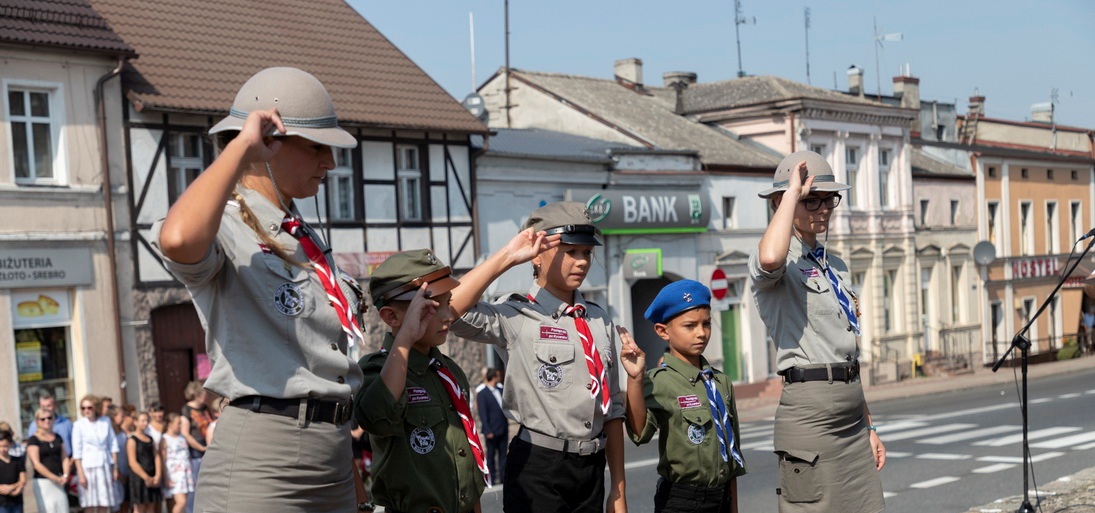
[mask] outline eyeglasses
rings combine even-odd
[[[81,410],[84,411],[90,410],[94,410],[94,406],[81,406]]]
[[[842,197],[838,193],[825,198],[815,197],[808,197],[800,200],[807,211],[818,211],[823,203],[830,209],[836,208],[840,203]]]
[[[54,417],[50,416],[46,416],[48,417],[43,417],[37,419],[40,421],[50,421],[54,420]]]

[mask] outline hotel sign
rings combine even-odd
[[[586,203],[594,223],[604,234],[706,233],[710,218],[710,209],[703,195],[696,191],[650,190],[568,190],[567,197],[572,200]]]

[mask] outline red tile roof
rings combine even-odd
[[[343,0],[90,0],[95,9],[108,20],[116,32],[142,55],[129,63],[125,76],[129,98],[139,110],[172,111],[225,115],[239,87],[255,72],[271,66],[295,66],[313,74],[328,87],[342,125],[486,133],[484,126]]]
[[[134,55],[133,49],[122,40],[90,5],[87,0],[4,0],[0,8],[0,41],[22,44],[84,50],[98,53]]]

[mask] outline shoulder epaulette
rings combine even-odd
[[[513,293],[498,301],[501,303],[513,301],[525,303],[531,303],[527,296],[517,293]]]

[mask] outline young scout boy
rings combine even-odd
[[[626,413],[628,433],[637,445],[649,442],[656,431],[660,431],[658,472],[660,476],[655,495],[655,512],[684,512],[737,513],[736,477],[747,473],[738,442],[740,438],[732,385],[726,375],[711,366],[702,354],[711,337],[710,290],[694,280],[680,280],[664,287],[643,315],[655,325],[655,332],[670,345],[663,364],[646,373],[645,356],[629,333],[618,327],[622,338],[621,363],[628,375]]]
[[[390,512],[462,513],[479,510],[478,501],[489,478],[478,433],[469,409],[469,384],[464,372],[438,349],[446,340],[453,315],[450,307],[451,291],[460,283],[451,276],[451,269],[443,264],[428,250],[413,250],[392,255],[373,271],[368,289],[380,317],[391,329],[380,351],[363,357],[359,362],[365,381],[355,397],[357,421],[369,434],[374,451],[373,471],[375,478],[372,490],[376,502]]]

